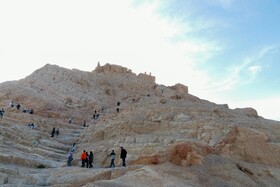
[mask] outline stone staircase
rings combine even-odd
[[[43,171],[37,168],[57,168],[66,166],[68,152],[70,151],[73,144],[78,142],[80,134],[84,129],[84,127],[63,122],[61,119],[49,119],[38,116],[11,111],[7,111],[0,122],[1,126],[0,137],[0,150],[1,148],[0,157],[1,162],[0,165],[0,179],[3,180],[0,184],[5,183],[5,180],[9,180],[9,184],[24,186],[24,181],[26,181],[26,172],[30,174],[30,172],[39,173]],[[53,137],[50,135],[54,122],[60,130],[60,134]],[[28,122],[33,122],[35,126],[34,130],[28,127]]]

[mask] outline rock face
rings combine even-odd
[[[5,82],[0,84],[0,107],[5,110],[4,117],[0,121],[0,186],[111,186],[280,186],[280,123],[260,117],[253,108],[229,109],[226,104],[220,105],[201,99],[189,94],[187,85],[177,84],[171,87],[156,84],[154,76],[143,74],[136,75],[129,69],[116,65],[107,64],[103,66],[98,65],[94,71],[88,72],[67,69],[48,64],[20,81]],[[92,151],[94,156],[92,169],[81,168],[80,156],[83,150]],[[67,155],[74,142],[77,146],[71,168],[67,166]],[[121,167],[120,152],[120,145],[127,149],[127,167]],[[116,151],[115,169],[109,169],[111,149]],[[59,128],[59,134],[51,137],[50,133],[53,127]],[[9,106],[10,101],[21,105],[20,109]],[[35,128],[30,128],[27,124],[32,122]],[[28,113],[33,108],[33,114]]]

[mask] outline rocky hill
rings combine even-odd
[[[67,69],[47,64],[24,79],[17,81],[5,82],[0,84],[0,107],[6,111],[0,122],[1,131],[0,138],[0,185],[9,187],[16,186],[51,186],[55,187],[82,186],[88,187],[99,186],[156,186],[160,187],[181,186],[280,186],[280,122],[265,119],[259,116],[254,108],[247,108],[229,109],[226,104],[220,105],[196,97],[188,93],[188,87],[181,84],[177,84],[170,87],[156,84],[154,76],[143,74],[137,75],[130,70],[120,66],[107,64],[103,66],[98,65],[94,71],[88,72]],[[83,150],[92,151],[94,155],[93,168],[81,168],[80,156]],[[77,143],[77,149],[74,153],[74,160],[71,167],[67,167],[67,155],[73,143]],[[127,167],[122,167],[119,157],[121,145],[127,150]],[[114,149],[116,153],[116,168],[109,168],[110,160],[109,153]],[[60,134],[53,137],[50,134],[53,127],[59,128]],[[20,102],[20,109],[8,106],[12,100],[16,106]],[[27,125],[31,122],[35,125],[34,130]],[[23,111],[33,109],[33,115]],[[73,123],[67,122],[70,117]],[[98,118],[93,120],[95,113]],[[82,126],[86,120],[86,127]]]

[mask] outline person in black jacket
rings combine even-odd
[[[121,148],[121,152],[120,157],[122,160],[122,166],[126,167],[125,159],[126,159],[127,152],[122,146]]]
[[[89,168],[92,168],[93,167],[92,162],[93,164],[93,153],[94,152],[90,151],[89,158]]]

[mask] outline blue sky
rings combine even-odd
[[[0,82],[21,79],[47,63],[54,64],[71,69],[75,68],[87,71],[92,71],[99,60],[101,64],[110,63],[125,66],[137,73],[150,72],[155,75],[159,84],[172,85],[179,82],[188,86],[190,93],[204,99],[221,104],[227,103],[231,108],[254,107],[262,117],[271,119],[280,120],[280,77],[279,73],[280,67],[280,0],[132,0],[124,0],[120,1],[108,0],[97,1],[51,0],[47,1],[29,0],[24,1],[16,0],[0,1],[0,60],[1,64],[0,75]]]

